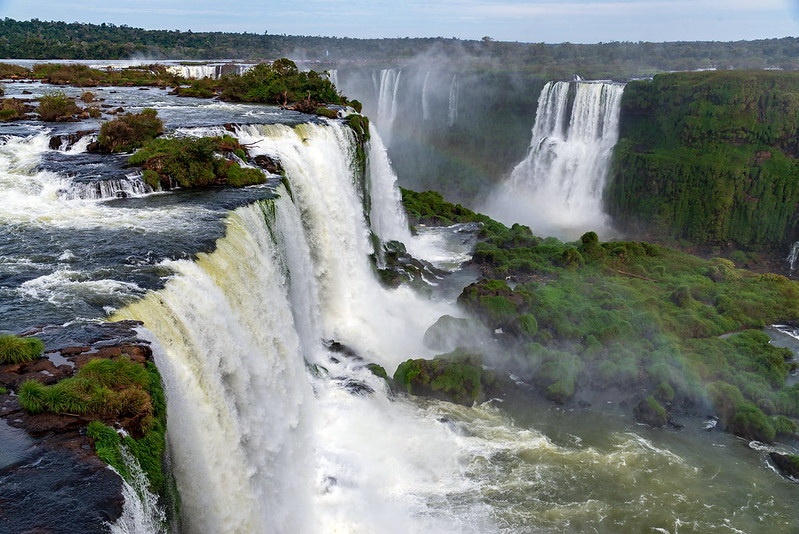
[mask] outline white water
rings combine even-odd
[[[450,86],[448,105],[447,125],[450,127],[454,126],[458,118],[458,110],[459,88],[458,75],[454,73]]]
[[[530,226],[537,235],[552,235],[562,239],[573,239],[591,229],[607,239],[612,233],[609,219],[603,208],[603,196],[612,152],[618,138],[619,109],[623,88],[621,84],[597,82],[549,82],[541,92],[528,156],[514,168],[510,176],[486,202],[483,211],[505,223],[519,222]],[[574,98],[568,115],[570,84],[574,86]]]
[[[795,269],[797,260],[799,260],[799,240],[792,245],[792,246],[787,259],[789,263],[790,269],[792,271]]]
[[[123,490],[124,504],[123,513],[115,523],[109,526],[111,534],[165,534],[168,530],[166,523],[166,516],[155,495],[150,491],[147,477],[132,454],[123,446],[120,451],[131,476],[131,481],[123,481]]]
[[[401,74],[401,70],[391,69],[382,69],[379,74],[379,80],[376,75],[376,72],[373,80],[378,97],[377,100],[377,114],[374,119],[382,135],[386,145],[390,146],[392,126],[397,114],[397,98]]]
[[[371,207],[370,214],[371,227],[382,241],[397,240],[409,244],[411,237],[407,217],[401,203],[401,194],[396,184],[397,178],[393,170],[385,147],[375,127],[370,124],[370,138],[368,150],[368,171],[371,177],[370,184]]]
[[[226,63],[222,64],[216,63],[208,64],[178,65],[169,66],[168,69],[175,74],[187,79],[199,79],[203,78],[218,79],[225,73],[240,75],[252,68],[253,64],[248,64]]]
[[[443,520],[429,510],[431,499],[442,491],[459,491],[472,484],[461,477],[460,454],[448,429],[433,418],[420,418],[416,407],[389,399],[383,383],[357,361],[328,351],[321,340],[335,339],[391,371],[408,357],[430,355],[421,342],[425,329],[444,313],[456,313],[449,306],[424,300],[407,289],[385,290],[374,278],[367,257],[371,251],[360,198],[352,179],[352,141],[346,128],[335,125],[243,126],[236,135],[255,144],[252,150],[279,156],[291,185],[291,193],[280,187],[280,199],[236,210],[230,218],[226,237],[218,242],[216,251],[194,262],[171,262],[176,275],[163,289],[124,310],[119,316],[142,319],[157,341],[157,362],[166,382],[175,473],[189,532],[446,532],[457,518]],[[355,395],[344,386],[355,383],[375,390],[373,395]],[[475,531],[464,521],[461,532]]]

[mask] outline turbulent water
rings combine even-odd
[[[763,453],[724,433],[702,431],[702,421],[688,421],[681,432],[640,427],[612,403],[566,412],[529,394],[523,384],[515,394],[470,408],[393,394],[365,365],[378,362],[391,374],[401,360],[433,354],[421,343],[425,330],[442,314],[460,315],[443,283],[423,296],[408,288],[389,290],[377,283],[369,256],[375,252],[371,232],[384,240],[403,240],[413,253],[454,271],[469,251],[450,229],[411,238],[398,202],[391,165],[375,131],[369,149],[368,177],[363,182],[354,172],[355,145],[350,131],[337,121],[318,122],[271,108],[171,99],[163,93],[130,91],[105,95],[155,107],[171,129],[197,135],[219,132],[221,123],[238,123],[234,133],[252,152],[279,158],[286,171],[285,181],[248,189],[161,193],[133,192],[81,193],[81,183],[111,180],[136,182],[137,176],[118,161],[93,160],[78,147],[48,148],[51,133],[30,125],[8,127],[0,146],[0,285],[3,328],[19,331],[38,323],[90,322],[112,317],[143,320],[167,389],[169,438],[174,473],[180,494],[182,531],[194,533],[275,532],[307,533],[782,532],[798,531],[797,486],[775,474]],[[129,507],[114,532],[127,532],[153,518],[150,501],[130,499],[140,505]]]
[[[623,84],[579,81],[575,82],[549,82],[541,92],[528,156],[514,168],[508,180],[483,205],[485,212],[506,223],[520,222],[531,227],[536,235],[551,235],[563,239],[574,239],[586,231],[594,230],[606,239],[611,232],[609,219],[604,211],[602,200],[612,151],[618,138],[618,120]]]

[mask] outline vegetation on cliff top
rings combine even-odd
[[[124,354],[113,359],[101,358],[93,359],[81,367],[74,376],[63,379],[51,385],[45,385],[35,380],[26,380],[17,390],[19,405],[30,414],[42,413],[67,414],[93,420],[88,426],[87,434],[93,439],[98,456],[112,466],[128,481],[131,475],[120,448],[123,444],[138,462],[147,476],[153,491],[161,495],[167,482],[163,462],[166,445],[166,403],[159,373],[152,362],[136,363]],[[120,435],[115,426],[125,429],[125,437]]]
[[[270,63],[260,63],[241,75],[224,77],[220,80],[221,96],[225,100],[286,105],[308,100],[310,110],[315,109],[320,103],[333,104],[343,104],[345,101],[328,78],[314,71],[300,71],[293,61],[283,58]]]
[[[729,430],[754,439],[771,440],[778,431],[794,433],[799,412],[799,386],[787,386],[784,379],[795,366],[790,351],[772,346],[762,328],[775,322],[799,322],[799,284],[775,274],[757,274],[737,268],[727,259],[704,260],[672,249],[641,242],[600,242],[592,231],[573,243],[536,239],[525,226],[508,227],[445,201],[438,194],[402,191],[410,216],[441,212],[448,222],[483,221],[482,237],[473,260],[482,269],[485,278],[463,289],[458,302],[492,330],[502,331],[503,354],[485,354],[486,362],[529,378],[548,398],[565,403],[583,392],[617,390],[652,398],[671,411],[703,414],[710,406]]]
[[[129,151],[139,148],[145,144],[163,133],[163,121],[158,117],[155,109],[147,108],[138,113],[128,113],[102,124],[97,141],[100,150],[104,152],[122,152]]]
[[[784,247],[799,237],[799,102],[799,73],[766,72],[722,72],[676,73],[655,76],[653,80],[628,82],[622,100],[620,141],[617,146],[607,194],[608,209],[623,229],[636,233],[643,226],[645,235],[657,239],[684,239],[693,243],[715,245],[732,243],[743,248]]]
[[[176,186],[184,188],[224,184],[238,187],[248,185],[264,183],[266,179],[264,172],[259,169],[240,165],[239,161],[246,157],[244,149],[235,138],[226,135],[221,137],[204,137],[200,138],[186,137],[152,139],[129,158],[129,164],[143,167],[145,181],[153,188],[170,189]]]

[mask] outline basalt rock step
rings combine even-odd
[[[108,524],[116,521],[121,516],[124,503],[121,478],[96,456],[90,437],[85,435],[85,427],[93,418],[70,414],[29,414],[21,409],[13,392],[26,380],[33,379],[49,384],[71,376],[92,359],[111,358],[125,354],[133,361],[144,363],[152,360],[152,351],[147,343],[137,338],[135,329],[140,323],[127,321],[69,328],[59,327],[44,327],[34,333],[46,342],[45,355],[33,362],[0,366],[0,384],[10,392],[0,395],[0,416],[9,426],[23,430],[33,438],[33,446],[0,470],[0,532],[54,532],[70,534],[108,532]]]

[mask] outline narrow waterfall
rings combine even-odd
[[[428,121],[430,118],[430,108],[428,92],[428,85],[431,71],[426,71],[422,87],[421,98],[421,103],[423,120]]]
[[[401,196],[396,184],[396,175],[392,169],[386,148],[375,127],[370,124],[370,136],[368,157],[369,171],[371,179],[371,201],[370,222],[374,231],[382,241],[398,240],[408,244],[411,240],[411,236],[406,215],[401,203]]]
[[[235,210],[228,220],[226,237],[217,242],[217,250],[194,261],[169,262],[176,275],[165,288],[122,310],[117,317],[142,319],[154,342],[157,361],[165,382],[169,405],[168,426],[184,521],[190,532],[446,532],[455,524],[464,532],[478,532],[480,521],[460,520],[429,512],[439,493],[464,489],[462,454],[453,440],[453,430],[404,401],[390,401],[385,383],[365,368],[367,362],[381,363],[390,372],[405,358],[431,355],[422,345],[423,332],[443,313],[456,313],[449,305],[429,301],[404,288],[389,291],[378,284],[369,264],[370,240],[353,171],[354,143],[349,130],[339,125],[253,125],[241,127],[236,134],[258,151],[280,158],[290,186],[278,188],[279,198]],[[359,359],[334,351],[327,340],[339,341],[359,355]]]
[[[792,245],[792,246],[787,259],[791,271],[795,270],[797,260],[799,260],[799,240]]]
[[[613,82],[548,82],[541,93],[528,156],[515,167],[510,176],[488,199],[483,209],[489,214],[504,222],[520,222],[531,227],[534,233],[568,239],[576,238],[586,231],[593,230],[607,237],[612,232],[609,219],[603,208],[602,200],[612,152],[617,140],[620,104],[624,86]]]
[[[390,146],[390,137],[393,123],[397,114],[397,98],[401,74],[401,70],[393,69],[382,69],[379,74],[379,80],[375,75],[374,83],[377,94],[377,114],[374,118],[386,144]]]
[[[450,86],[448,105],[447,125],[451,127],[456,123],[458,116],[458,106],[459,90],[458,75],[454,73]]]

